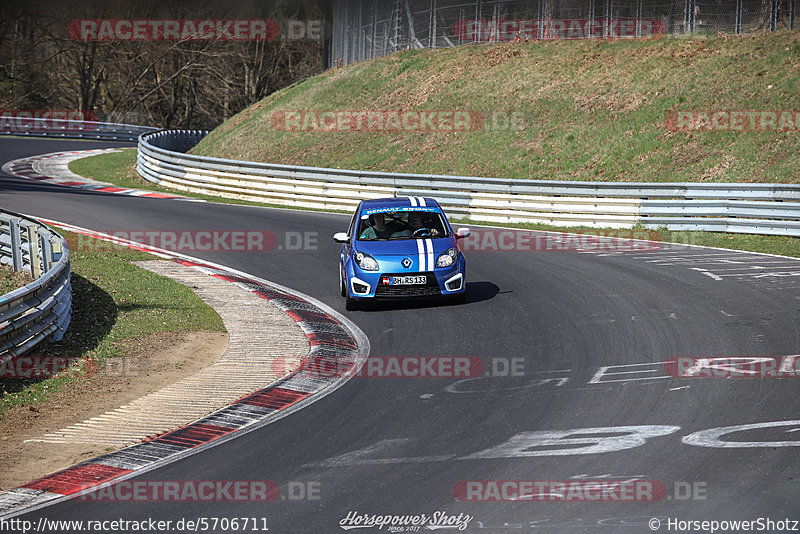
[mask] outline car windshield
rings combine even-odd
[[[410,211],[385,212],[369,214],[362,214],[359,219],[357,235],[358,240],[374,241],[383,240],[393,240],[446,237],[449,235],[445,221],[441,212],[427,211]]]

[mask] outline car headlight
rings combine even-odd
[[[357,252],[354,256],[355,261],[360,268],[367,271],[377,271],[379,268],[378,262],[374,258],[369,255],[362,252]]]
[[[436,267],[441,268],[448,267],[454,263],[457,256],[457,252],[455,248],[450,248],[438,256],[436,263]]]

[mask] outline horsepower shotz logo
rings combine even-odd
[[[449,514],[445,511],[437,511],[432,514],[400,515],[359,514],[358,511],[350,511],[346,517],[339,522],[340,528],[344,530],[365,529],[377,528],[382,531],[385,526],[388,532],[417,531],[421,528],[429,530],[465,530],[474,517],[467,514],[461,513],[454,515]]]

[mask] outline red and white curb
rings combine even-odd
[[[177,195],[151,191],[117,187],[110,184],[95,181],[80,177],[68,171],[67,164],[73,160],[111,152],[118,152],[122,149],[114,148],[58,152],[23,158],[8,162],[2,166],[3,172],[23,178],[51,184],[91,191],[152,198],[188,200],[193,201],[202,201]]]
[[[320,301],[291,289],[236,270],[181,254],[46,219],[40,221],[76,233],[130,247],[173,261],[237,285],[271,302],[297,322],[309,340],[309,353],[299,367],[279,380],[187,425],[129,447],[86,461],[10,490],[0,492],[0,518],[7,518],[96,490],[106,485],[126,479],[186,457],[271,423],[317,401],[340,387],[361,369],[369,353],[369,342],[365,334],[349,320]]]

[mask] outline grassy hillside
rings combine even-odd
[[[659,40],[526,42],[468,46],[443,50],[412,50],[326,72],[278,92],[227,121],[195,148],[194,153],[235,159],[344,168],[518,178],[583,180],[800,182],[800,132],[704,132],[668,131],[664,122],[669,111],[704,110],[800,110],[800,30],[742,36],[667,37]],[[275,128],[274,118],[284,110],[340,111],[345,110],[464,110],[485,113],[504,111],[522,114],[522,130],[481,129],[467,132],[341,132],[319,131],[288,132]]]

